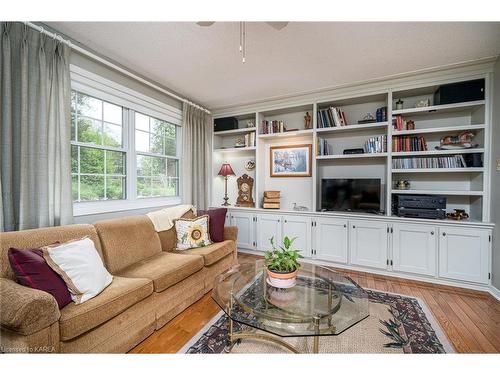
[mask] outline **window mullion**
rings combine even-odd
[[[135,113],[132,109],[128,109],[125,118],[126,125],[127,127],[126,132],[128,136],[127,143],[127,172],[127,198],[133,200],[137,200],[137,172],[136,163],[137,155],[135,149],[135,118],[134,120]]]

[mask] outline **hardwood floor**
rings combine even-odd
[[[363,287],[415,296],[425,301],[458,353],[500,353],[500,303],[487,293],[473,291],[451,287],[382,276],[361,272],[346,270],[339,270],[346,274]],[[179,350],[207,323],[221,310],[213,301],[209,293],[133,349],[130,353],[175,353]],[[258,257],[240,252],[238,259],[242,263],[253,261]]]

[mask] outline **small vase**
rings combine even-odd
[[[272,271],[267,268],[268,281],[271,286],[278,288],[290,288],[295,286],[298,270],[290,272],[282,272]]]

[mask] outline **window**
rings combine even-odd
[[[177,144],[177,129],[175,125],[159,119],[136,112],[135,113],[134,119],[135,127],[135,140],[137,175],[137,189],[136,193],[138,198],[168,196],[178,196],[178,171]]]
[[[179,169],[180,169],[179,144],[181,134],[182,110],[121,85],[70,64],[72,85],[71,116],[71,146],[73,207],[75,216],[178,204],[181,203]]]
[[[72,93],[71,108],[72,126],[71,130],[72,186],[73,201],[78,202],[102,200],[118,200],[126,198],[126,153],[123,140],[123,127],[124,109],[123,107],[74,91]]]

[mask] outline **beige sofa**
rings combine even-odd
[[[237,227],[224,227],[224,241],[199,249],[175,252],[175,228],[157,234],[147,216],[135,216],[97,222],[93,225],[72,225],[15,232],[0,233],[1,258],[0,291],[0,352],[61,352],[65,353],[110,352],[124,353],[128,351],[212,289],[216,277],[237,262],[236,238]],[[23,248],[32,248],[85,237],[92,239],[108,270],[114,277],[112,284],[96,297],[82,304],[76,305],[72,303],[59,310],[55,299],[48,293],[26,287],[16,283],[8,259],[7,252],[10,247]],[[184,216],[193,217],[190,212]]]

